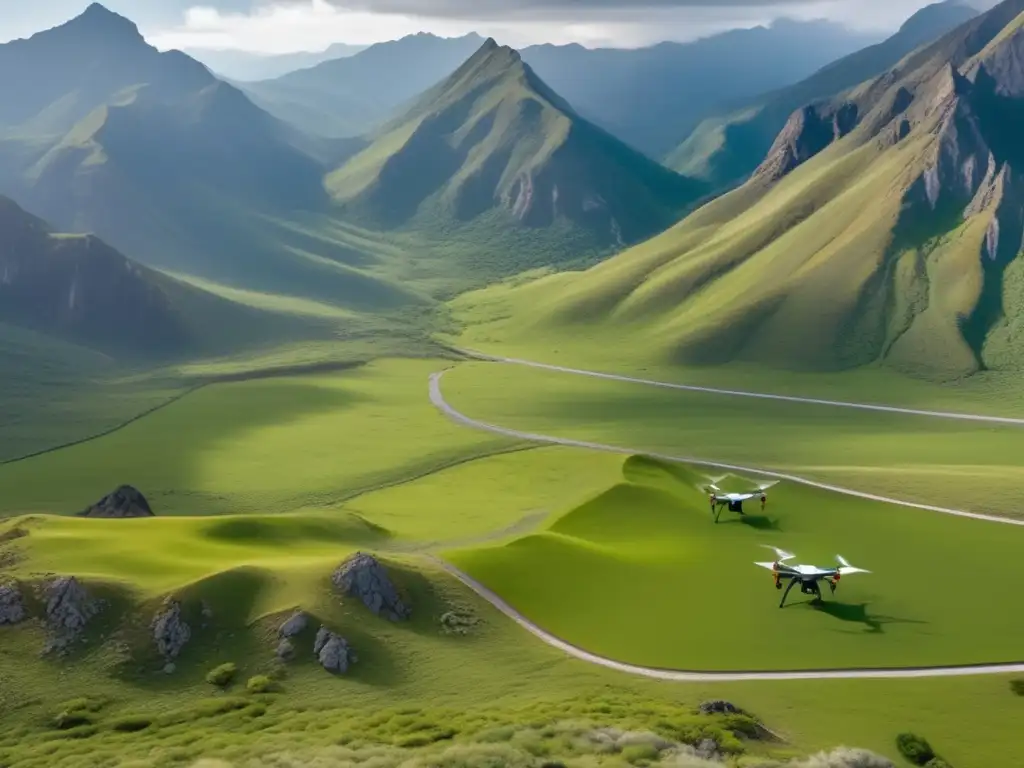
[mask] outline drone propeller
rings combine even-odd
[[[840,555],[836,555],[836,558],[840,566],[839,570],[841,574],[864,573],[870,573],[870,571],[860,568],[852,566],[845,558]]]
[[[796,555],[770,545],[761,545],[772,550],[776,553],[778,562],[782,562],[796,557]]]
[[[778,479],[773,481],[769,481],[763,482],[757,486],[757,490],[763,492],[779,483]]]

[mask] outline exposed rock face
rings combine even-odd
[[[401,600],[384,567],[371,555],[359,552],[344,562],[335,570],[331,581],[343,594],[357,597],[375,614],[393,621],[408,619],[411,611]]]
[[[155,516],[144,496],[136,489],[129,485],[123,485],[78,515],[82,517],[99,518],[134,518]]]
[[[293,659],[295,654],[295,647],[291,640],[284,638],[279,643],[276,650],[276,654],[277,658],[283,661],[289,661]]]
[[[27,613],[24,606],[23,598],[17,584],[0,584],[0,625],[12,625],[20,622],[27,618]]]
[[[700,741],[696,748],[697,755],[702,758],[710,760],[717,758],[719,751],[719,746],[718,742],[710,738],[705,738]]]
[[[280,638],[288,639],[296,636],[305,630],[309,623],[309,617],[305,612],[297,611],[286,621],[280,627],[278,633]]]
[[[317,634],[314,646],[314,651],[324,669],[330,672],[340,674],[347,672],[351,660],[349,647],[346,640],[322,626]]]
[[[164,659],[169,660],[177,658],[182,649],[191,637],[191,630],[188,624],[181,618],[181,605],[176,599],[165,602],[163,610],[156,615],[152,623],[153,636],[159,652]]]
[[[852,103],[847,103],[835,108],[827,104],[805,106],[793,114],[771,148],[765,160],[755,174],[771,181],[778,180],[847,134],[856,127],[858,118],[858,106]]]
[[[47,604],[47,621],[52,629],[64,635],[77,636],[85,627],[90,619],[99,612],[99,603],[90,597],[88,593],[74,577],[59,577],[48,584],[45,589]]]

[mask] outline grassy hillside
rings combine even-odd
[[[373,759],[389,767],[417,757],[435,764],[535,766],[552,759],[615,764],[647,753],[603,748],[592,759],[587,728],[652,729],[675,741],[712,737],[749,755],[791,755],[852,743],[897,758],[893,738],[902,729],[926,734],[955,766],[980,761],[1016,766],[1013,724],[1020,711],[1004,676],[929,680],[822,681],[673,685],[629,677],[576,662],[536,641],[422,557],[422,551],[505,542],[626,483],[656,486],[674,498],[676,480],[641,475],[642,460],[545,448],[488,456],[477,451],[487,436],[461,432],[425,403],[425,375],[443,364],[395,361],[350,374],[277,380],[285,389],[312,386],[365,399],[327,418],[334,442],[315,437],[308,416],[275,410],[276,428],[249,434],[248,442],[276,448],[278,457],[327,445],[335,468],[378,456],[359,439],[376,432],[411,450],[475,446],[460,464],[393,475],[388,485],[337,505],[331,491],[314,507],[288,514],[186,517],[164,515],[172,496],[157,496],[155,518],[130,521],[85,520],[37,514],[0,523],[0,573],[30,586],[46,571],[72,572],[110,601],[80,649],[65,660],[39,657],[44,632],[39,626],[1,627],[0,758],[19,766],[79,766],[132,761],[147,766],[187,765],[204,758],[246,766]],[[331,569],[356,547],[378,553],[414,610],[410,624],[392,625],[331,594],[327,581]],[[308,636],[299,637],[297,661],[284,667],[273,662],[277,627],[297,605],[351,640],[359,658],[349,675],[334,677],[317,668]],[[163,673],[145,628],[166,595],[182,598],[194,634],[170,675]],[[751,711],[786,740],[780,744],[737,739],[729,731],[737,722],[691,714],[698,701],[725,698]],[[796,606],[787,619],[834,622],[844,630],[828,634],[828,643],[890,646],[895,635],[929,628],[885,622],[882,635],[862,632],[859,624]],[[246,403],[250,418],[267,414],[267,399],[232,383],[209,388],[221,404],[206,411],[207,431],[230,441],[232,403]],[[784,502],[780,485],[768,511],[795,524],[807,516],[807,501]],[[205,682],[206,673],[227,661],[238,665],[237,680],[222,691]],[[756,605],[777,599],[763,574],[740,587]],[[466,635],[443,631],[440,617],[452,610],[469,623]],[[270,693],[248,693],[245,682],[258,673],[273,676],[275,687]],[[763,534],[723,523],[724,538],[736,544]],[[867,566],[887,572],[890,564],[872,543]],[[837,594],[854,595],[878,586],[850,579]],[[226,479],[225,465],[203,461],[206,477]],[[880,515],[860,507],[836,510],[837,518]],[[69,459],[51,466],[51,477],[74,473]],[[910,612],[935,601],[917,589]],[[698,492],[693,523],[709,522]],[[671,515],[664,521],[671,536],[687,521]],[[783,530],[809,540],[818,525]],[[888,514],[885,526],[912,525],[906,517]],[[291,481],[284,470],[269,477],[284,490]],[[677,637],[687,645],[705,632],[682,631]],[[241,497],[229,492],[224,498],[238,512]],[[686,490],[674,510],[687,517]],[[644,538],[626,530],[625,545]],[[168,435],[154,423],[145,433]],[[7,474],[5,489],[22,481]],[[198,423],[181,412],[178,424]],[[613,515],[608,530],[622,529]],[[877,619],[873,602],[864,615]],[[213,615],[201,618],[203,601]],[[573,536],[593,534],[576,526]]]
[[[708,117],[676,148],[667,154],[666,165],[679,171],[708,181],[717,188],[727,187],[746,179],[760,163],[792,112],[805,104],[840,93],[884,72],[916,48],[934,40],[977,14],[969,5],[946,1],[926,6],[913,15],[894,35],[884,41],[847,55],[829,64],[802,81],[750,100],[742,106]]]
[[[1023,362],[1013,341],[1019,321],[1018,269],[1020,201],[1016,149],[1004,137],[1020,120],[1012,95],[1020,85],[1014,62],[1021,38],[1015,20],[1024,7],[1010,0],[902,61],[898,67],[838,99],[814,104],[795,112],[751,182],[705,206],[668,231],[585,272],[544,277],[514,289],[468,297],[463,305],[482,307],[493,299],[494,331],[510,339],[606,332],[632,339],[632,353],[659,364],[710,365],[738,361],[791,370],[843,370],[880,362],[910,374],[948,381],[985,369],[1014,369]]]
[[[701,185],[663,169],[584,120],[525,65],[517,53],[490,40],[446,81],[424,94],[403,117],[386,126],[373,144],[327,177],[327,185],[344,215],[383,229],[407,228],[445,234],[456,240],[474,238],[487,252],[508,243],[499,268],[506,274],[553,261],[566,261],[638,240],[666,226],[702,192]]]
[[[971,599],[975,585],[946,565],[953,557],[987,581],[1024,586],[1024,576],[1011,563],[1024,529],[875,504],[783,483],[772,488],[765,514],[752,507],[745,518],[727,512],[716,526],[711,519],[700,473],[633,456],[624,463],[620,482],[556,518],[542,530],[507,543],[451,553],[447,556],[545,629],[567,642],[616,660],[660,668],[701,670],[826,669],[1017,660],[1013,636],[1020,631],[1020,622]],[[771,573],[756,567],[753,562],[773,560],[766,543],[797,553],[798,562],[832,566],[837,552],[873,573],[843,578],[834,595],[826,588],[822,607],[791,591],[792,605],[781,609]],[[743,488],[742,479],[724,478],[721,486]],[[908,552],[904,542],[911,540],[921,545]],[[704,631],[691,631],[697,616]]]

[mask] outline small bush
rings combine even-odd
[[[1009,684],[1012,692],[1019,696],[1024,696],[1024,678],[1017,678],[1012,680],[1011,680]]]
[[[229,662],[220,665],[209,672],[206,677],[206,681],[210,684],[219,687],[225,687],[231,684],[237,675],[237,666],[233,663]]]
[[[902,733],[897,736],[896,741],[897,747],[902,756],[914,764],[920,766],[924,766],[936,756],[929,743],[924,738],[912,733]]]
[[[276,690],[276,685],[272,679],[265,675],[257,675],[249,678],[246,684],[246,688],[249,693],[258,694],[268,693]]]
[[[623,748],[621,754],[624,759],[630,763],[649,762],[657,760],[659,755],[659,750],[652,744],[633,744]]]
[[[152,719],[145,716],[136,715],[134,716],[127,716],[114,721],[112,725],[113,730],[127,733],[138,732],[146,729],[152,725]]]

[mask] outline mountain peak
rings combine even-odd
[[[106,36],[130,38],[134,40],[141,40],[142,36],[136,24],[129,19],[110,10],[101,4],[93,2],[81,14],[62,25],[58,29],[72,30],[77,33],[88,32],[94,34],[102,34]]]

